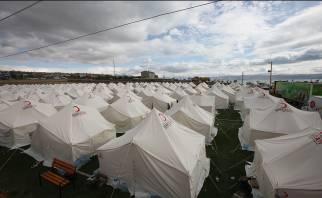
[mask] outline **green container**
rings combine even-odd
[[[322,96],[322,84],[318,83],[320,84],[313,84],[312,93],[313,96]]]
[[[275,93],[276,93],[284,98],[299,102],[303,102],[306,103],[310,97],[311,95],[311,88],[312,84],[311,83],[299,82],[286,82],[278,81],[276,82]]]

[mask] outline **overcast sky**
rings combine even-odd
[[[243,71],[247,74],[267,73],[269,59],[273,59],[274,73],[281,74],[322,73],[322,3],[317,1],[307,2],[294,1],[268,2],[264,1],[252,2],[232,1],[234,2],[220,2],[213,4],[131,25],[68,43],[21,55],[0,59],[0,69],[14,69],[19,70],[72,72],[113,73],[113,56],[115,60],[117,74],[137,75],[142,70],[148,68],[161,76],[170,77],[174,76],[189,77],[198,75],[205,76],[238,75]],[[0,56],[4,56],[9,54],[59,41],[146,17],[195,5],[206,2],[108,2],[48,2],[44,1],[25,11],[0,23]],[[32,3],[27,1],[23,2],[6,2],[0,1],[0,19]]]

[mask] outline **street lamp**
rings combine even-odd
[[[270,73],[269,82],[269,91],[271,91],[272,83],[272,61],[270,61],[270,70],[267,71]]]

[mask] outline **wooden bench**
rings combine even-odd
[[[62,188],[66,186],[71,183],[73,183],[73,187],[76,179],[76,168],[75,166],[58,159],[54,158],[52,165],[51,170],[47,171],[39,175],[40,184],[41,186],[41,179],[43,179],[59,187],[59,197],[63,196],[62,195]]]

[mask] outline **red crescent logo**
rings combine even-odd
[[[26,105],[27,106],[31,105],[31,102],[29,101],[24,101],[24,102]]]
[[[310,105],[309,103],[310,107],[310,108],[314,108],[316,106],[315,101],[310,101]]]
[[[79,112],[80,110],[81,109],[77,106],[72,106],[75,108],[75,112]]]
[[[160,116],[161,120],[165,122],[167,120],[165,116],[161,113],[159,113],[159,118]]]

